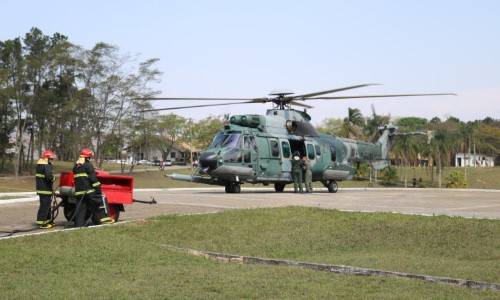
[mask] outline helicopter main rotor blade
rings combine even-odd
[[[188,100],[203,100],[201,101],[208,100],[212,100],[231,101],[237,101],[241,100],[242,101],[246,101],[258,99],[268,99],[266,98],[170,98],[158,97],[160,98],[152,97],[147,97],[143,98],[134,98],[130,100],[175,100],[181,100],[179,101]]]
[[[242,104],[255,103],[255,102],[251,100],[251,101],[240,102],[224,103],[215,104],[195,105],[190,106],[172,107],[168,108],[152,109],[142,110],[141,112],[161,111],[168,110],[173,110],[191,108],[209,107],[212,106],[220,106],[229,105]]]
[[[291,101],[290,103],[294,105],[303,107],[308,108],[312,108],[314,107],[306,104],[305,104],[295,101]]]
[[[378,84],[363,84],[359,85],[351,86],[340,88],[324,91],[306,94],[293,96],[291,97],[295,99],[299,99],[306,100],[303,98],[308,98],[320,95],[338,92],[351,89],[359,88],[367,86],[376,85],[380,85]]]
[[[371,98],[392,97],[402,97],[423,96],[438,96],[449,95],[456,96],[456,94],[452,93],[435,93],[431,94],[403,94],[383,95],[375,95],[355,96],[340,96],[326,97],[322,97],[308,98],[308,100],[330,100],[345,99],[366,98]]]

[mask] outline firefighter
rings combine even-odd
[[[81,151],[80,156],[73,169],[75,185],[75,196],[77,200],[77,207],[75,212],[74,221],[76,227],[86,226],[87,218],[86,219],[88,208],[99,211],[100,221],[103,224],[111,224],[115,222],[109,215],[109,206],[106,199],[102,193],[100,181],[99,183],[94,167],[89,161],[93,154],[91,150],[86,148]]]
[[[56,180],[52,172],[52,167],[51,163],[55,156],[54,152],[47,150],[41,156],[37,163],[36,170],[36,192],[40,200],[40,204],[37,215],[37,219],[36,223],[40,229],[48,229],[54,227],[55,223],[53,222],[51,212],[50,212],[53,193],[53,182]]]

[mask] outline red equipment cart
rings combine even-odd
[[[133,176],[112,175],[96,168],[97,177],[101,185],[101,189],[109,204],[110,213],[110,217],[117,221],[119,218],[120,212],[124,212],[124,205],[133,203]],[[64,208],[64,215],[67,221],[72,221],[77,208],[79,199],[74,195],[75,191],[74,176],[73,172],[63,171],[60,177],[60,186],[59,193],[55,195],[62,199],[61,204]],[[100,217],[98,212],[90,210],[87,213],[87,221],[90,217],[95,225],[100,225]]]

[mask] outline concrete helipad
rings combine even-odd
[[[441,189],[339,189],[338,193],[329,193],[324,189],[320,189],[311,194],[296,194],[288,188],[282,193],[277,193],[272,189],[253,188],[242,186],[242,192],[238,194],[226,194],[223,188],[177,189],[160,189],[134,190],[134,199],[150,201],[153,197],[158,203],[153,205],[138,203],[127,206],[120,216],[121,221],[137,219],[166,214],[178,214],[211,213],[231,209],[295,206],[306,206],[349,211],[374,212],[389,212],[410,214],[458,216],[463,217],[500,219],[500,190],[463,190]],[[0,231],[22,230],[34,227],[39,201],[26,199],[24,202],[0,200]],[[67,225],[61,210],[55,222],[62,226]]]

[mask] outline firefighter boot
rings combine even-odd
[[[100,219],[101,224],[111,224],[115,223],[115,220],[109,217],[105,217],[105,218]]]
[[[39,226],[39,229],[49,229],[54,227],[57,225],[54,223],[46,223],[48,224],[43,224]]]
[[[115,220],[109,217],[109,205],[107,200],[104,194],[101,194],[102,204],[99,208],[99,210],[101,218],[100,220],[101,224],[111,224],[115,223]]]

